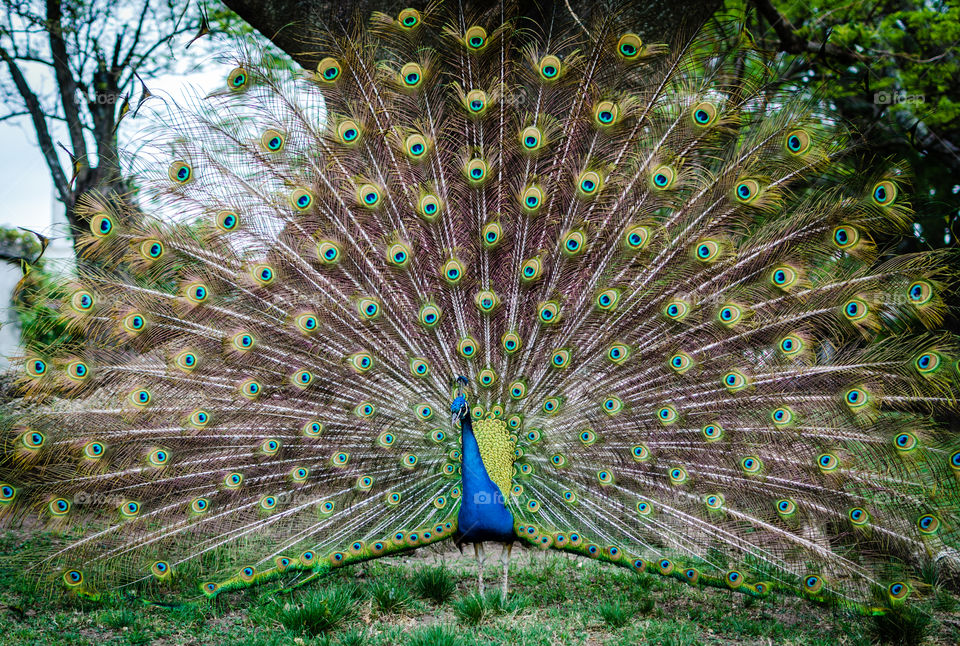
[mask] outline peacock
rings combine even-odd
[[[336,568],[445,542],[475,546],[482,588],[485,542],[503,544],[503,593],[512,545],[557,550],[694,585],[753,595],[786,594],[880,614],[929,590],[920,573],[933,565],[948,573],[960,560],[960,439],[944,421],[957,410],[958,342],[944,327],[956,284],[955,256],[943,250],[898,255],[895,244],[911,228],[910,171],[896,162],[864,164],[854,135],[821,102],[784,82],[783,60],[760,49],[734,20],[717,20],[672,45],[644,42],[621,12],[600,12],[586,23],[558,9],[541,23],[518,19],[509,6],[472,10],[438,3],[389,15],[375,12],[357,32],[321,29],[316,70],[290,72],[253,43],[239,43],[222,87],[170,111],[136,161],[138,205],[115,196],[88,193],[77,206],[90,228],[79,238],[79,268],[42,299],[66,334],[26,347],[16,366],[22,400],[6,417],[0,471],[1,523],[51,532],[52,539],[10,558],[47,590],[93,598],[132,591],[155,597],[167,591],[208,597],[266,582],[310,581]]]

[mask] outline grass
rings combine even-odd
[[[868,646],[874,643],[956,645],[960,637],[956,599],[941,589],[902,613],[881,618],[856,617],[793,598],[752,599],[728,591],[694,587],[649,575],[638,575],[600,563],[537,551],[515,549],[511,570],[511,593],[505,598],[498,593],[499,567],[488,570],[487,595],[476,594],[476,570],[472,560],[455,552],[438,554],[425,550],[412,556],[390,558],[342,569],[301,589],[281,594],[270,585],[224,594],[215,601],[170,608],[147,606],[134,600],[93,603],[66,599],[48,600],[14,573],[0,571],[0,645],[41,644],[59,646],[242,644],[246,646],[478,646],[485,644],[535,646],[629,646],[637,643],[671,646],[710,644],[767,644]]]
[[[619,628],[624,626],[630,622],[633,617],[632,613],[622,604],[618,601],[604,601],[599,606],[599,613],[605,623],[615,628]]]
[[[393,613],[401,613],[411,605],[411,596],[405,580],[401,578],[396,578],[380,581],[376,581],[370,586],[369,590],[375,606],[380,613],[388,614]]]
[[[432,566],[419,568],[414,575],[413,582],[414,588],[419,595],[433,601],[438,604],[442,604],[452,596],[456,589],[456,583],[447,568],[443,566]]]
[[[293,604],[288,603],[266,612],[289,631],[314,636],[330,632],[337,628],[357,614],[358,596],[358,588],[343,585],[334,587],[319,587],[312,589],[301,595],[299,601]]]
[[[454,612],[458,619],[469,624],[477,624],[491,617],[518,612],[527,605],[528,601],[524,596],[515,594],[504,597],[498,589],[482,595],[476,592],[465,596],[453,604]]]

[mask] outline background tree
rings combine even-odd
[[[225,5],[305,68],[313,69],[322,56],[312,44],[311,33],[324,25],[349,31],[360,21],[365,20],[373,10],[395,15],[406,6],[422,6],[426,4],[404,0],[268,0],[223,0]],[[650,0],[646,2],[622,3],[620,9],[642,37],[655,42],[668,42],[684,29],[694,27],[710,17],[721,5],[721,0]],[[558,0],[554,1],[518,0],[516,4],[518,15],[540,22],[553,11],[570,12],[587,25],[594,12],[607,11],[609,3],[586,0]],[[465,3],[479,8],[490,7],[497,3],[485,2]]]
[[[175,41],[180,34],[198,31],[199,9],[195,6],[172,0],[74,0],[66,3],[59,0],[1,0],[3,14],[0,29],[0,58],[6,73],[0,73],[0,92],[6,112],[0,115],[0,120],[22,119],[29,121],[73,233],[87,226],[77,216],[74,207],[79,196],[94,188],[108,194],[126,195],[131,187],[121,170],[117,134],[121,119],[150,95],[142,80],[168,68],[173,58]],[[57,140],[60,132],[65,133],[65,142]],[[64,151],[68,160],[58,153]]]
[[[903,250],[956,245],[960,218],[960,46],[960,0],[873,0],[851,3],[840,0],[826,0],[815,5],[779,0],[748,0],[747,23],[759,46],[774,51],[801,55],[791,78],[800,86],[816,93],[860,132],[864,157],[903,159],[909,163],[914,176],[911,199],[915,209],[915,236],[902,241]]]

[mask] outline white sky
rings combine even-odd
[[[14,227],[21,226],[36,230],[52,237],[63,234],[66,226],[62,206],[57,200],[48,168],[39,149],[31,121],[26,116],[18,119],[0,123],[0,176],[5,179],[0,184],[0,226]],[[201,63],[186,61],[176,65],[185,72],[165,74],[145,80],[151,92],[178,103],[193,87],[205,93],[223,85],[231,67],[205,56]],[[122,122],[119,129],[120,148],[128,147],[139,129],[131,111]],[[53,140],[67,144],[69,140],[62,123],[51,122]],[[65,173],[70,174],[70,165],[66,154],[58,149]],[[28,81],[38,82],[34,70],[27,70]],[[148,111],[145,107],[138,120],[142,123]],[[221,40],[218,45],[230,47]],[[159,102],[151,100],[155,109]],[[9,74],[4,67],[0,73]],[[138,86],[133,102],[139,94]]]
[[[21,226],[40,232],[55,239],[45,253],[50,269],[71,270],[73,257],[72,247],[65,235],[67,227],[62,205],[57,199],[46,163],[39,149],[31,121],[24,117],[0,123],[0,206],[0,226],[12,227]],[[151,92],[164,97],[171,106],[192,92],[206,93],[224,85],[230,66],[201,54],[201,47],[193,46],[188,60],[177,61],[178,72],[145,79]],[[18,353],[19,331],[16,313],[9,307],[9,297],[21,276],[20,268],[12,264],[0,263],[0,370],[6,369],[9,357]],[[139,119],[132,119],[132,111],[122,122],[119,129],[119,142],[122,149],[131,146],[150,111],[146,105]],[[69,142],[63,123],[51,122],[53,141]],[[43,78],[37,78],[37,70],[27,68],[24,72],[31,84],[43,88]],[[70,164],[66,154],[58,149],[65,173],[70,174]],[[211,44],[218,48],[228,48],[230,43],[221,40]],[[152,108],[162,107],[159,101],[151,100]],[[5,66],[0,68],[0,74],[10,74]]]

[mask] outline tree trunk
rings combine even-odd
[[[387,0],[356,0],[352,1],[308,0],[224,0],[226,5],[306,69],[313,69],[322,56],[315,46],[315,35],[326,28],[336,32],[350,32],[367,19],[372,11],[380,11],[393,15],[409,5],[409,1]],[[694,29],[708,19],[720,6],[720,0],[651,0],[623,7],[625,23],[630,25],[643,38],[651,42],[669,42],[681,34]],[[581,22],[588,25],[594,12],[605,11],[603,4],[581,0],[573,0],[542,4],[532,0],[519,0],[517,7],[520,16],[539,21],[545,13],[552,11],[574,13]],[[489,6],[489,3],[471,3],[475,7]]]

